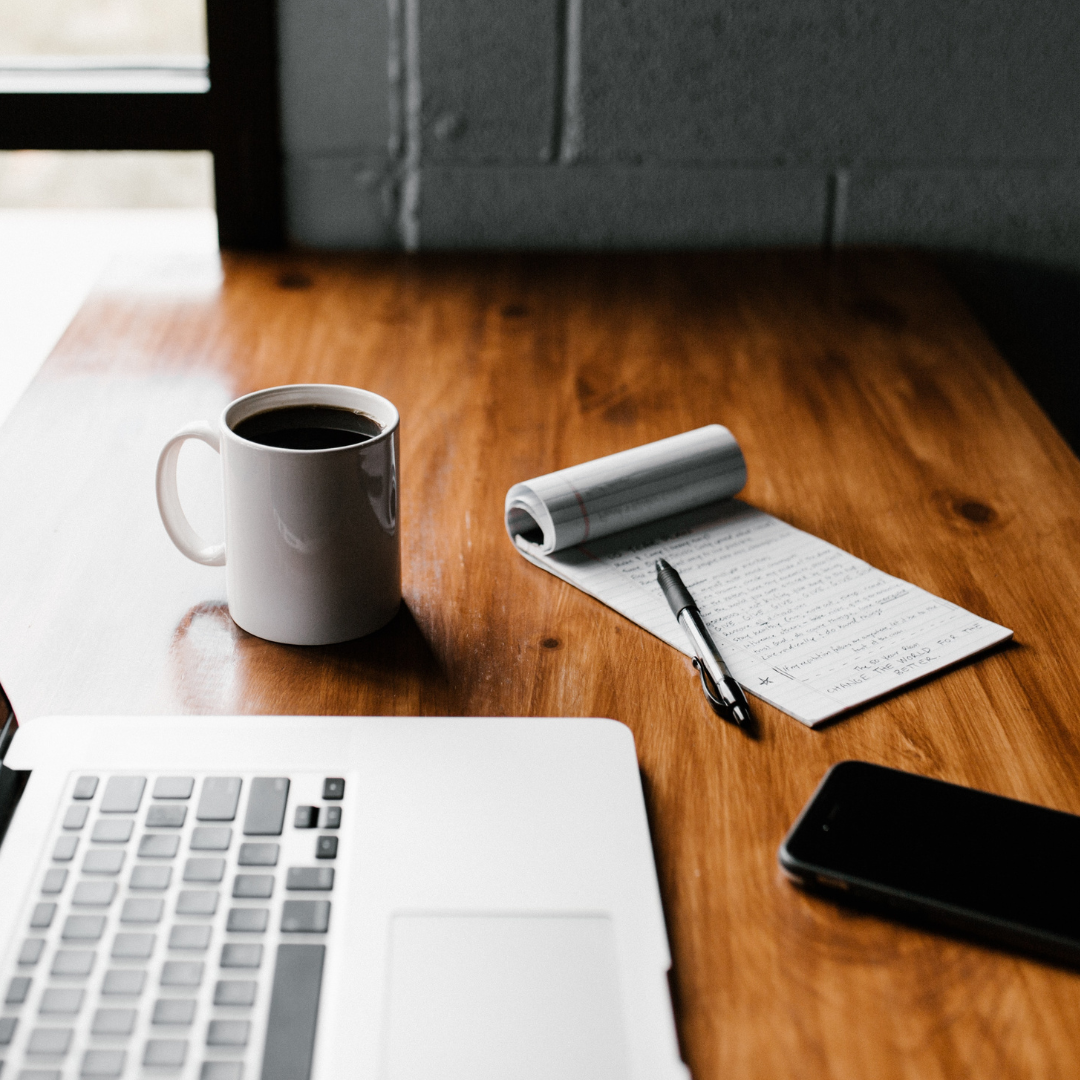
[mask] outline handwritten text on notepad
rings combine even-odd
[[[687,646],[655,582],[655,560],[662,555],[679,570],[735,675],[745,687],[808,723],[816,723],[1007,638],[1009,631],[879,570],[830,544],[740,502],[732,501],[665,520],[663,532],[640,529],[549,557],[544,561],[558,564],[558,573],[685,652]]]

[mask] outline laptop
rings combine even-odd
[[[37,718],[18,729],[4,760],[9,805],[18,799],[0,848],[0,1080],[352,1080],[602,1080],[689,1077],[679,1055],[667,979],[670,958],[632,734],[619,722],[587,718],[130,717],[86,716]]]

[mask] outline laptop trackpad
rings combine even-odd
[[[620,1080],[628,1073],[613,927],[606,916],[456,915],[398,915],[391,922],[390,1018],[384,1055],[384,1080]]]

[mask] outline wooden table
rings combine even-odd
[[[925,260],[896,253],[825,256],[781,253],[676,256],[226,257],[223,281],[201,266],[132,267],[92,296],[0,434],[0,677],[22,721],[50,712],[608,715],[629,724],[637,741],[674,958],[672,982],[684,1055],[697,1078],[1064,1077],[1080,1070],[1080,976],[1053,966],[849,912],[790,887],[776,867],[777,844],[828,765],[859,757],[1080,813],[1080,684],[1073,655],[1080,628],[1080,466],[966,311]],[[1016,643],[814,732],[758,702],[761,737],[753,742],[709,713],[686,658],[516,555],[502,529],[503,496],[511,482],[717,420],[737,433],[749,463],[748,501],[875,564],[1016,631]],[[404,607],[390,627],[368,639],[332,648],[281,647],[246,636],[227,617],[223,572],[190,564],[172,547],[158,520],[152,492],[157,448],[186,420],[215,417],[226,400],[256,388],[292,381],[343,381],[379,391],[401,408]],[[209,450],[186,478],[193,515],[212,520],[217,497]]]

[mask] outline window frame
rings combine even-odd
[[[276,10],[274,0],[206,0],[210,87],[206,92],[88,92],[82,93],[0,92],[0,150],[208,150],[213,154],[215,194],[220,246],[224,249],[279,249],[285,242],[279,103]]]

